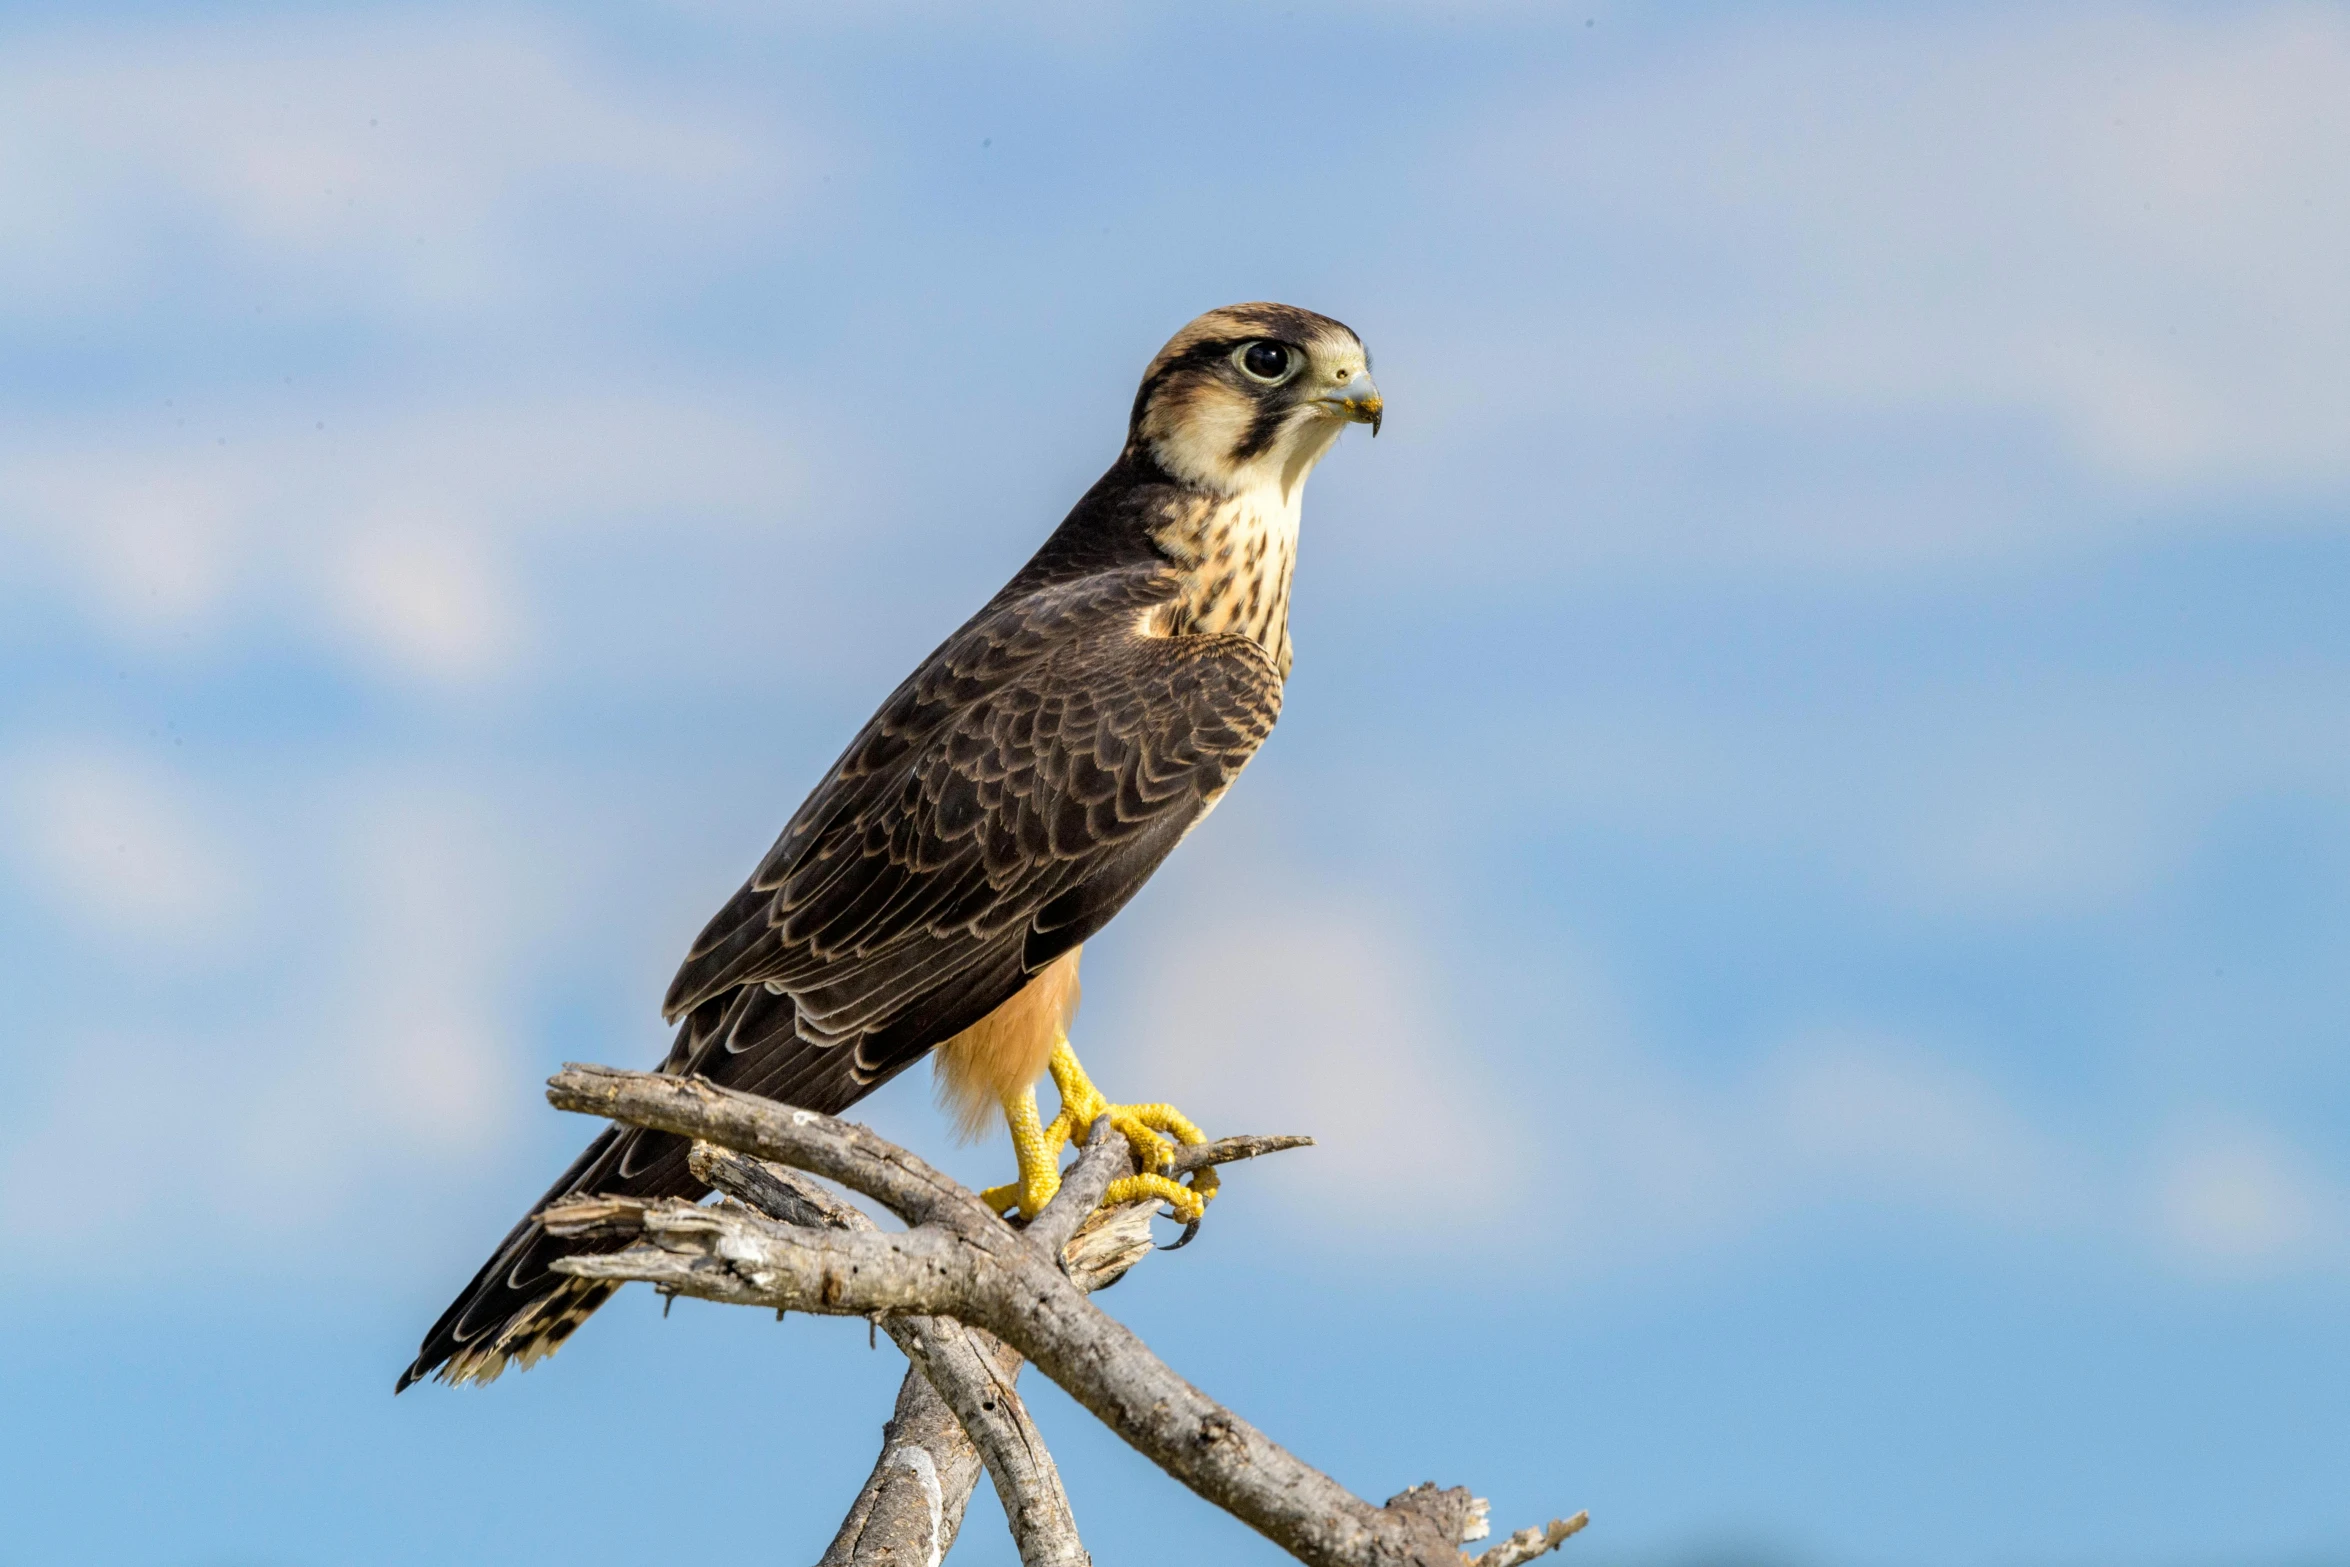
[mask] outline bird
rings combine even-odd
[[[1103,1117],[1134,1146],[1141,1172],[1112,1184],[1105,1202],[1153,1199],[1193,1226],[1216,1189],[1211,1170],[1170,1178],[1171,1145],[1204,1137],[1172,1104],[1113,1104],[1091,1080],[1068,1042],[1079,999],[1079,953],[1217,803],[1274,727],[1292,660],[1289,606],[1305,480],[1351,423],[1380,430],[1384,408],[1362,340],[1340,321],[1297,307],[1259,301],[1212,309],[1183,326],[1147,364],[1117,457],[1019,571],[888,696],[790,819],[771,849],[693,943],[663,1001],[674,1040],[659,1069],[834,1115],[930,1054],[942,1102],[967,1134],[1001,1118],[1012,1136],[1016,1179],[982,1194],[1000,1214],[1033,1217],[1058,1189],[1060,1153]],[[552,1271],[551,1263],[598,1243],[548,1235],[538,1216],[556,1200],[593,1194],[701,1198],[682,1137],[616,1125],[596,1138],[512,1231],[427,1333],[395,1392],[426,1378],[478,1384],[555,1352],[618,1286]],[[1049,1075],[1060,1104],[1044,1122],[1035,1087]]]

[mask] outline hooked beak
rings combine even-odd
[[[1336,416],[1350,421],[1370,424],[1375,438],[1381,426],[1384,402],[1367,371],[1358,371],[1348,382],[1317,399],[1316,404]]]

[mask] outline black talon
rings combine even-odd
[[[1163,1251],[1170,1251],[1181,1249],[1192,1241],[1200,1229],[1201,1221],[1195,1218],[1187,1223],[1181,1236],[1175,1242],[1157,1249]]]

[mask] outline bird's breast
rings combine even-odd
[[[1159,531],[1159,543],[1173,560],[1179,587],[1161,622],[1170,635],[1243,635],[1259,645],[1285,678],[1292,664],[1288,608],[1300,521],[1295,489],[1287,498],[1272,489],[1202,500],[1184,510]]]

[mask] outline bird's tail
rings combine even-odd
[[[397,1392],[430,1375],[453,1384],[492,1382],[511,1362],[526,1368],[555,1351],[618,1287],[615,1283],[581,1279],[551,1270],[559,1257],[608,1248],[596,1242],[547,1235],[538,1215],[560,1198],[589,1192],[650,1198],[700,1196],[706,1189],[687,1169],[685,1139],[616,1126],[598,1137],[513,1230],[427,1333],[416,1359],[398,1378]]]
[[[551,1265],[564,1256],[616,1249],[622,1242],[549,1236],[538,1216],[561,1197],[594,1194],[646,1198],[700,1198],[708,1189],[688,1168],[689,1142],[673,1134],[616,1125],[598,1137],[517,1225],[429,1331],[414,1362],[400,1375],[395,1392],[431,1375],[450,1383],[488,1383],[513,1363],[526,1368],[558,1348],[619,1286],[554,1272]],[[817,1046],[796,1037],[790,1000],[753,986],[704,1004],[685,1019],[663,1072],[698,1072],[719,1084],[836,1115],[904,1065],[902,1061],[875,1073],[859,1068],[853,1048]]]

